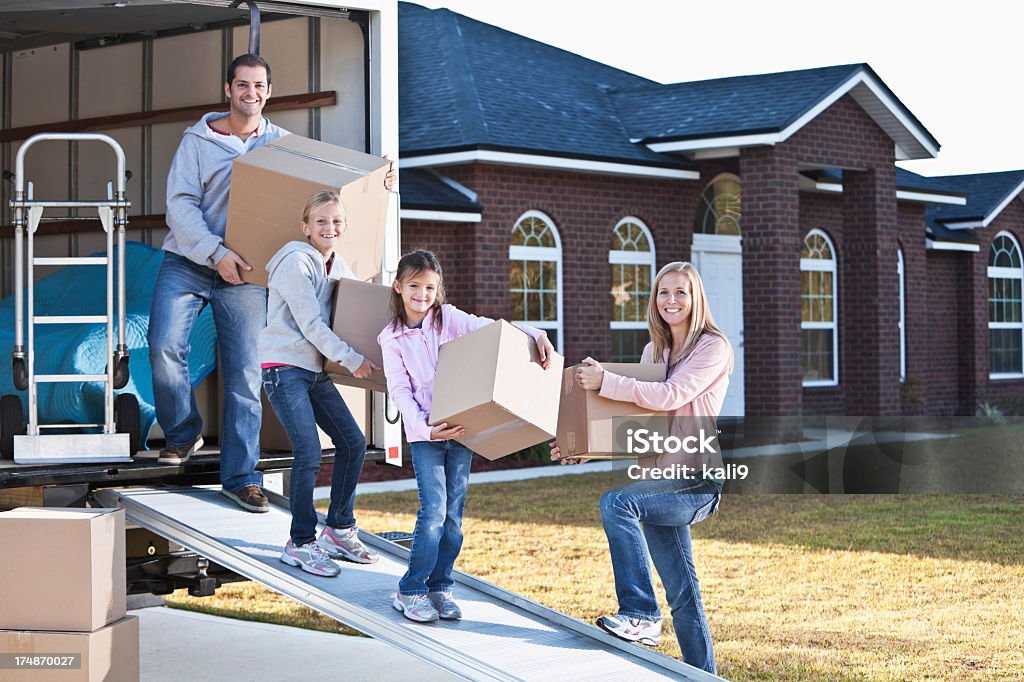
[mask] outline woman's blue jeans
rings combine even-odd
[[[676,479],[640,481],[603,494],[600,506],[602,519],[610,550],[620,615],[651,620],[660,618],[661,614],[655,594],[650,564],[652,558],[663,583],[684,662],[714,674],[716,669],[710,632],[703,608],[693,557],[689,527],[714,513],[720,501],[721,486],[713,481]]]
[[[290,533],[293,545],[298,546],[316,539],[317,517],[313,502],[314,487],[322,452],[317,429],[318,425],[333,441],[335,452],[327,525],[334,528],[349,528],[355,525],[354,509],[355,491],[365,457],[366,440],[337,389],[324,372],[313,372],[297,367],[273,367],[262,370],[264,390],[293,447],[289,498],[292,515]]]
[[[412,456],[420,504],[410,552],[408,569],[399,582],[399,592],[404,595],[411,595],[450,591],[453,584],[451,573],[463,542],[462,520],[473,453],[469,449],[453,440],[437,441],[418,441],[411,443]]]

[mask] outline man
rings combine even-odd
[[[202,424],[190,383],[188,367],[189,335],[201,310],[208,304],[213,308],[224,394],[220,436],[221,458],[220,475],[223,494],[249,512],[268,512],[269,502],[261,487],[262,475],[257,469],[262,411],[260,397],[261,380],[257,340],[267,318],[266,289],[242,282],[241,272],[252,267],[224,244],[232,160],[288,133],[262,117],[262,111],[271,95],[271,70],[265,59],[248,53],[235,59],[228,69],[224,90],[229,100],[229,113],[209,113],[186,131],[173,160],[167,182],[167,223],[170,231],[163,245],[165,256],[155,287],[148,338],[150,348],[157,420],[166,434],[166,446],[159,454],[158,463],[179,465],[202,446]]]

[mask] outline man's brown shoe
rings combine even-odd
[[[253,484],[244,487],[236,491],[229,491],[222,489],[222,494],[235,502],[243,509],[251,512],[260,513],[268,512],[270,509],[269,501],[258,485]]]
[[[159,464],[180,465],[184,463],[203,446],[204,442],[200,435],[198,438],[189,445],[177,446],[168,445],[160,451],[157,461]]]

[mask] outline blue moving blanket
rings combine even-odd
[[[139,400],[142,444],[156,422],[147,336],[153,290],[164,252],[137,242],[126,243],[126,341],[129,351],[130,381],[121,392],[135,393]],[[108,361],[105,324],[60,324],[35,326],[35,370],[37,374],[103,374]],[[35,315],[104,315],[106,300],[106,268],[102,266],[67,266],[35,283]],[[39,423],[102,423],[104,419],[103,383],[77,383],[39,384]],[[199,316],[190,336],[189,372],[193,388],[216,367],[215,331],[211,309],[207,307]],[[19,394],[27,412],[27,392],[15,391],[8,356],[14,346],[14,298],[13,294],[0,301],[0,379],[0,394]],[[117,344],[116,297],[115,290],[114,348]],[[28,334],[26,315],[23,335],[27,346]]]

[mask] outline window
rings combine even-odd
[[[823,231],[814,228],[805,237],[800,263],[802,279],[801,301],[802,319],[801,328],[802,336],[803,386],[833,386],[838,384],[838,343],[835,251],[831,241]]]
[[[1021,378],[1024,374],[1024,323],[1022,319],[1022,284],[1024,280],[1020,247],[1012,235],[1006,231],[996,235],[990,250],[987,272],[988,279],[990,379]]]
[[[561,248],[559,237],[553,222],[549,217],[538,211],[527,211],[515,224],[509,249],[510,269],[510,287],[512,302],[512,318],[545,330],[557,351],[562,353],[562,304],[560,292],[562,283]]]
[[[898,247],[897,256],[898,285],[899,299],[899,315],[898,326],[900,349],[900,382],[904,383],[906,379],[906,336],[905,313],[906,308],[905,299],[905,263],[902,249]]]
[[[699,199],[694,229],[694,234],[710,234],[740,236],[741,201],[739,178],[729,174],[722,174],[710,183]]]
[[[644,347],[649,340],[646,320],[651,288],[655,272],[655,254],[653,240],[649,230],[643,222],[631,216],[621,220],[612,231],[609,258],[611,273],[612,318],[611,323],[612,350],[611,362],[639,362]]]

